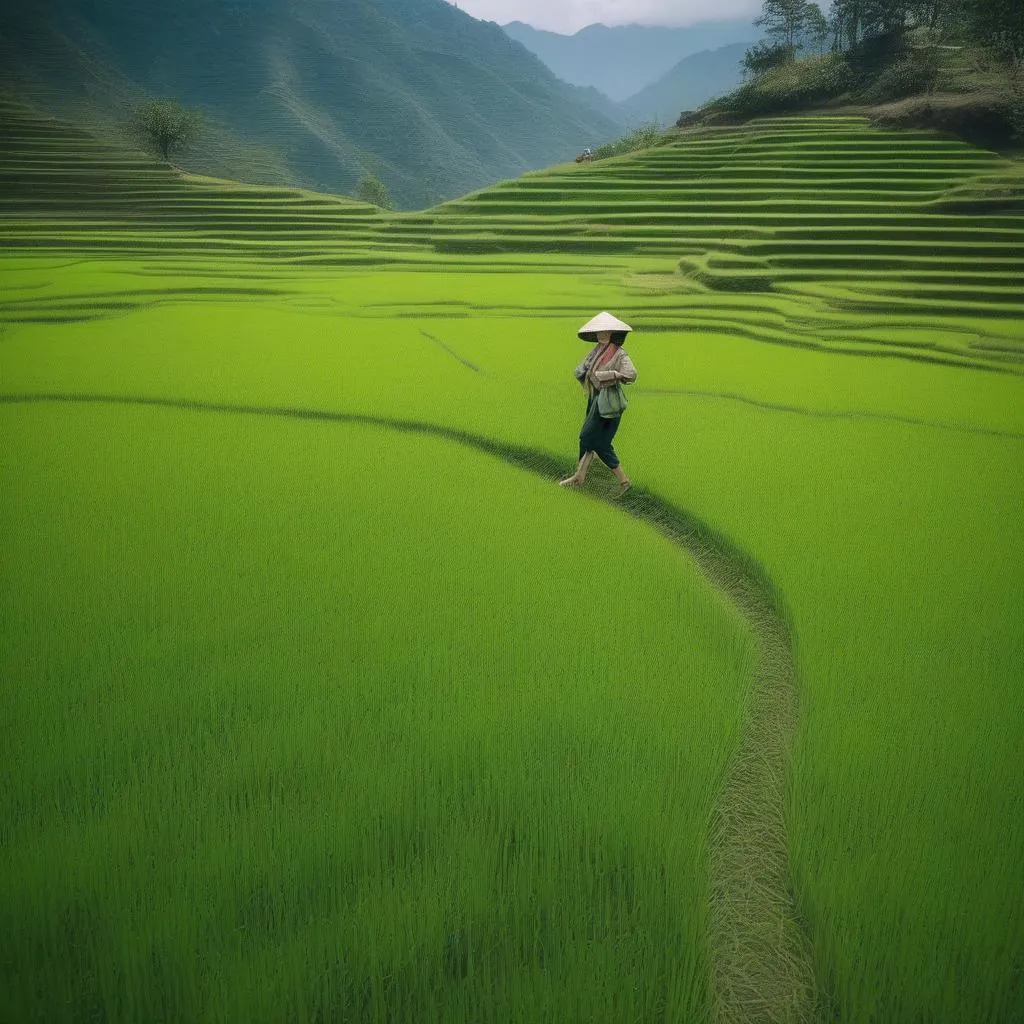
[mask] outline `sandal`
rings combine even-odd
[[[631,480],[628,479],[620,485],[620,488],[617,496],[620,497],[626,493],[631,487]]]
[[[565,487],[571,487],[580,486],[580,481],[575,475],[559,480],[559,485]]]

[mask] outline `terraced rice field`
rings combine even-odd
[[[188,178],[7,101],[0,109],[0,566],[0,674],[4,704],[0,798],[0,1020],[497,1021],[1015,1021],[1024,1002],[1022,761],[1024,422],[1021,175],[1015,162],[927,133],[883,133],[854,118],[788,118],[704,133],[611,162],[549,169],[420,213],[388,215],[345,199]],[[553,486],[574,463],[583,399],[570,371],[584,351],[574,331],[601,308],[636,327],[627,344],[640,374],[615,445],[635,485],[622,499],[598,463],[582,495]]]
[[[666,286],[673,301],[643,303],[639,327],[658,330],[699,327],[769,342],[979,366],[1022,362],[1016,328],[1024,290],[1024,172],[1012,161],[935,133],[882,131],[855,117],[776,118],[684,136],[652,150],[591,165],[568,165],[508,182],[421,213],[386,215],[375,207],[329,196],[183,176],[158,163],[131,155],[7,100],[0,104],[7,129],[0,147],[0,239],[5,247],[41,253],[72,249],[90,254],[257,258],[299,265],[381,265],[446,269],[519,266],[540,264],[554,271],[593,265],[671,268]],[[25,314],[42,313],[27,301]]]

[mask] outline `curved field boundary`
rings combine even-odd
[[[1020,432],[969,424],[922,419],[895,414],[877,413],[859,410],[823,410],[793,405],[766,402],[737,393],[688,389],[642,388],[643,395],[672,396],[691,396],[717,400],[733,401],[767,410],[818,418],[848,420],[863,419],[900,423],[959,432],[986,435],[1019,440],[1024,438],[1024,432]]]
[[[741,741],[730,761],[713,812],[710,834],[710,914],[711,998],[714,1020],[725,1024],[810,1021],[816,1013],[818,1002],[809,944],[794,903],[789,874],[785,806],[791,748],[798,712],[792,640],[792,620],[780,592],[757,562],[704,522],[638,486],[619,498],[607,479],[597,478],[587,492],[646,522],[689,553],[706,579],[738,609],[760,645],[757,672],[747,698]],[[176,408],[190,411],[268,416],[357,424],[446,438],[551,479],[572,471],[576,463],[550,453],[427,422],[314,409],[228,404],[172,398],[70,393],[0,395],[0,404],[55,403],[95,403]]]
[[[452,348],[440,339],[426,331],[421,329],[420,333],[429,340],[433,342],[464,366],[477,373],[483,373],[479,366],[466,359],[460,355]]]

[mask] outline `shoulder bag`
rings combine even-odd
[[[614,418],[620,416],[629,403],[620,383],[616,382],[613,386],[601,388],[598,392],[597,401],[599,415],[603,418]]]

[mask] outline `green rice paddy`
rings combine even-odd
[[[424,212],[390,215],[335,197],[188,178],[5,100],[0,155],[0,667],[4,707],[0,812],[0,1021],[1018,1021],[1024,1002],[1024,589],[1024,201],[1024,180],[1011,160],[926,132],[884,132],[857,118],[779,118],[687,136],[636,155],[535,173]],[[635,490],[611,501],[611,474],[596,462],[583,495],[553,484],[574,462],[584,399],[570,372],[585,351],[574,331],[602,308],[636,327],[627,344],[640,373],[615,444]]]

